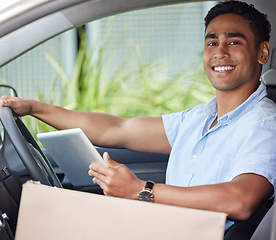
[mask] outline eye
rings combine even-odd
[[[232,41],[228,44],[231,45],[239,45],[241,43],[237,41]]]
[[[207,43],[207,46],[215,46],[219,45],[215,42],[211,42]]]

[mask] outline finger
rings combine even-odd
[[[13,109],[15,109],[19,106],[18,103],[18,98],[14,97],[10,97],[4,96],[5,97],[1,97],[0,104],[1,106],[5,107],[9,107]]]
[[[110,176],[114,175],[112,174],[114,170],[104,166],[102,168],[100,165],[100,170],[96,170],[92,168],[88,171],[88,173],[89,175],[94,177],[101,181],[102,182],[107,183],[110,178]]]
[[[95,177],[95,175],[99,173],[98,171],[93,168],[90,168],[89,166],[88,174],[93,177]]]
[[[93,163],[89,165],[89,169],[93,170],[97,170],[99,165],[98,163]]]
[[[90,170],[88,171],[88,175],[92,176],[93,177],[94,177],[93,172],[94,171]]]
[[[104,175],[96,171],[90,169],[88,172],[89,175],[93,177],[100,178],[98,179],[104,180]]]
[[[9,97],[6,96],[2,96],[0,100],[0,105],[3,106],[8,106],[10,101]]]
[[[108,167],[113,168],[117,168],[122,164],[117,163],[117,162],[112,160],[109,155],[108,152],[104,152],[103,157],[103,158],[106,163]]]
[[[101,164],[97,163],[92,163],[89,167],[89,168],[91,172],[89,173],[93,174],[96,173],[100,173],[101,175],[105,175],[105,176],[109,174],[109,168]]]
[[[92,177],[92,181],[96,184],[97,184],[97,180],[95,177],[93,179]]]
[[[96,177],[92,179],[95,184],[99,185],[101,189],[105,192],[106,187],[105,183],[101,181],[97,178]]]

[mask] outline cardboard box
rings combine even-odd
[[[157,204],[104,196],[100,195],[50,187],[44,185],[27,182],[23,187],[16,233],[15,240],[89,240],[93,239],[98,240],[137,240],[145,239],[172,240],[182,239],[193,240],[223,240],[226,214],[214,212],[197,210]]]

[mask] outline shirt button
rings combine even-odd
[[[198,157],[195,153],[193,156],[194,160],[195,159]]]

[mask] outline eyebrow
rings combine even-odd
[[[215,34],[209,33],[211,34],[207,34],[205,37],[205,41],[207,39],[216,39],[219,37]]]
[[[230,33],[232,32],[228,33],[225,33],[225,37],[228,38],[242,38],[246,40],[246,38],[244,34],[237,32]],[[207,34],[205,37],[205,40],[210,39],[217,39],[218,37],[218,35],[213,33],[209,33],[211,34]]]
[[[228,38],[242,38],[246,40],[246,38],[244,34],[237,32],[235,33],[227,33],[226,36]]]

